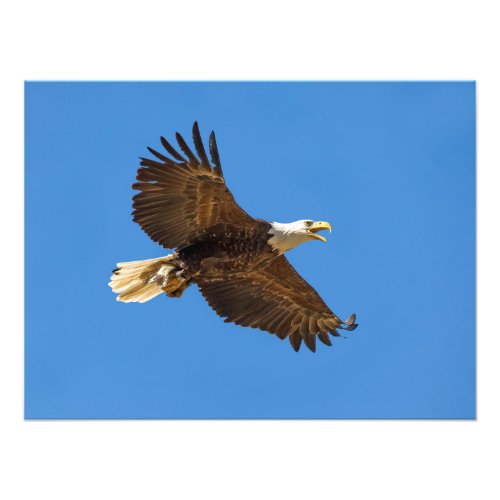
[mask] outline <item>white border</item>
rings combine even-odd
[[[498,24],[493,2],[420,1],[282,2],[265,1],[155,2],[53,1],[4,2],[0,8],[2,67],[0,106],[2,157],[2,263],[0,357],[0,472],[0,497],[8,499],[249,498],[342,498],[426,499],[431,498],[499,498],[497,475],[500,410],[498,394],[499,368],[499,331],[493,314],[498,306],[498,176],[499,166],[497,118],[499,114]],[[23,197],[23,81],[27,79],[462,79],[478,81],[479,246],[479,418],[478,422],[388,421],[230,421],[23,422],[22,314],[23,308]]]

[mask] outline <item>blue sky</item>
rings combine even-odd
[[[33,83],[26,83],[26,271],[25,416],[29,418],[475,418],[475,83]],[[116,262],[156,257],[166,253],[131,220],[131,196],[139,156],[147,155],[146,146],[159,147],[160,134],[170,140],[178,130],[188,139],[193,121],[198,120],[204,140],[215,129],[227,184],[242,207],[256,217],[284,222],[305,218],[330,221],[335,228],[327,244],[312,241],[287,254],[291,262],[342,319],[357,312],[359,329],[333,341],[333,349],[320,344],[315,355],[304,348],[296,354],[287,343],[260,331],[225,323],[210,309],[194,286],[179,299],[157,298],[146,304],[119,304],[106,283]]]

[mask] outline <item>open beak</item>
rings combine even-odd
[[[326,242],[326,238],[317,234],[319,231],[327,229],[331,232],[332,230],[330,223],[322,221],[318,221],[313,223],[311,227],[308,228],[308,232],[316,239]]]

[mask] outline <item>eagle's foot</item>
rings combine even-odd
[[[168,297],[173,298],[177,298],[181,297],[184,291],[189,285],[189,281],[182,277],[182,271],[175,273],[175,275],[169,275],[167,282],[163,289],[166,293]]]

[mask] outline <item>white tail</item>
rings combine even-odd
[[[172,263],[173,255],[169,255],[160,258],[136,261],[118,263],[110,279],[109,285],[115,293],[119,294],[116,300],[126,302],[138,302],[142,303],[152,299],[167,290],[165,287],[167,283],[170,272],[177,267]]]

